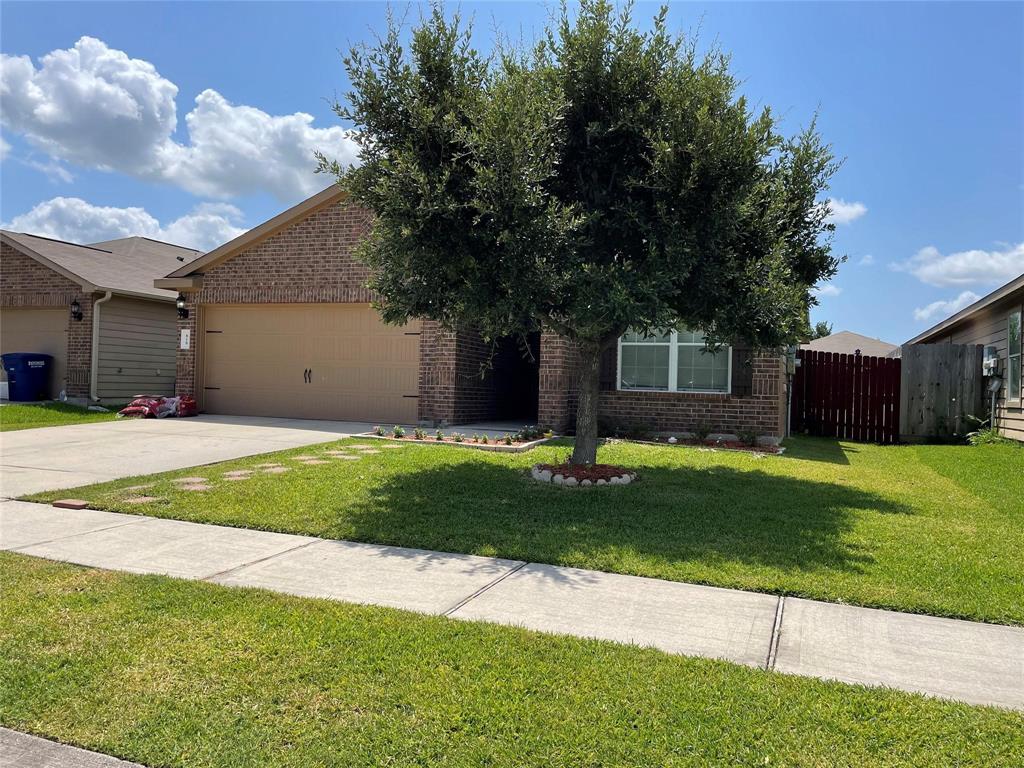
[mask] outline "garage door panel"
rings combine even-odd
[[[241,307],[205,306],[204,407],[208,412],[409,423],[416,420],[419,364],[419,322],[401,328],[385,325],[370,305],[347,304],[343,305],[257,305]],[[308,384],[303,377],[307,368],[313,373]]]

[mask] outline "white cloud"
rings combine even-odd
[[[174,183],[197,195],[227,197],[265,190],[287,203],[311,195],[326,186],[324,179],[313,174],[315,148],[343,162],[356,161],[356,146],[342,127],[315,128],[312,116],[302,112],[277,117],[250,106],[234,105],[213,89],[197,95],[194,108],[185,117],[189,140],[181,144],[171,137],[178,124],[176,109],[177,85],[163,77],[150,62],[133,58],[95,38],[83,37],[70,49],[53,51],[40,59],[38,69],[27,56],[0,55],[0,96],[3,100],[3,124],[54,158],[71,162],[83,167],[122,172],[140,178]]]
[[[11,149],[11,145],[5,140],[0,135],[0,161],[6,159],[9,154]]]
[[[875,257],[870,254],[865,254],[859,259],[858,264],[860,266],[870,266],[875,264]]]
[[[955,298],[945,301],[941,300],[933,302],[923,307],[914,309],[914,319],[918,321],[924,321],[936,318],[944,318],[955,313],[978,300],[980,296],[971,291],[964,291]]]
[[[141,207],[119,208],[93,205],[81,199],[72,197],[57,197],[40,203],[26,213],[17,216],[2,226],[7,229],[81,243],[87,243],[132,236],[144,236],[207,251],[239,235],[246,230],[235,225],[241,222],[242,212],[233,206],[223,203],[199,205],[191,212],[164,225]]]
[[[935,246],[928,246],[920,250],[909,260],[891,265],[892,270],[909,272],[926,284],[939,287],[978,285],[1000,285],[1024,273],[1024,242],[1014,245],[1007,245],[1001,250],[970,250],[944,255]]]
[[[838,198],[829,198],[827,202],[830,213],[827,218],[827,222],[839,225],[848,224],[865,215],[868,209],[862,202],[848,202]]]
[[[60,162],[52,159],[41,161],[29,158],[23,161],[23,163],[41,172],[45,175],[53,182],[71,183],[75,179],[70,171],[60,164]]]
[[[812,290],[816,296],[827,296],[831,297],[840,295],[842,291],[839,287],[831,283],[826,283],[816,287]]]

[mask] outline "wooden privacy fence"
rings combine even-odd
[[[903,367],[901,393],[901,440],[909,442],[951,439],[955,436],[962,436],[978,426],[968,416],[982,418],[985,412],[982,371],[983,345],[935,344],[905,345],[901,348]]]
[[[890,358],[799,350],[797,355],[800,362],[793,379],[790,428],[792,432],[867,442],[894,443],[900,439],[901,360]]]

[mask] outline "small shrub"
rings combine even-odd
[[[426,436],[425,430],[418,427],[414,429],[414,440],[424,440]]]
[[[489,439],[486,433],[484,433],[481,437],[481,443],[485,445],[489,443]]]
[[[439,429],[438,429],[435,434],[435,440],[438,441],[443,441],[445,436],[443,432]]]
[[[753,430],[740,430],[738,434],[740,440],[743,444],[756,447],[757,446],[758,436],[757,432]]]
[[[698,441],[703,442],[706,440],[711,433],[711,426],[705,423],[697,425],[693,430],[694,435]]]
[[[384,437],[386,433],[383,427],[378,425],[373,428],[373,434],[380,437]]]
[[[473,443],[479,443],[479,437],[478,435],[474,433],[471,439]]]
[[[406,435],[406,431],[403,427],[399,425],[395,425],[392,430],[392,434],[394,438],[401,439]]]
[[[503,439],[503,443],[507,446],[509,446],[513,445],[513,439],[512,435],[506,434]]]
[[[452,432],[450,437],[453,442],[460,443],[464,442],[465,438],[464,434],[456,432]]]
[[[553,437],[554,435],[553,431],[550,429],[548,429],[543,432],[543,436],[544,438],[549,439]]]

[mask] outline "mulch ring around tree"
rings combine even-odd
[[[636,473],[619,466],[603,464],[584,465],[563,463],[564,464],[539,464],[534,466],[531,471],[531,475],[535,480],[559,485],[585,487],[597,485],[622,485],[631,483],[637,479]]]

